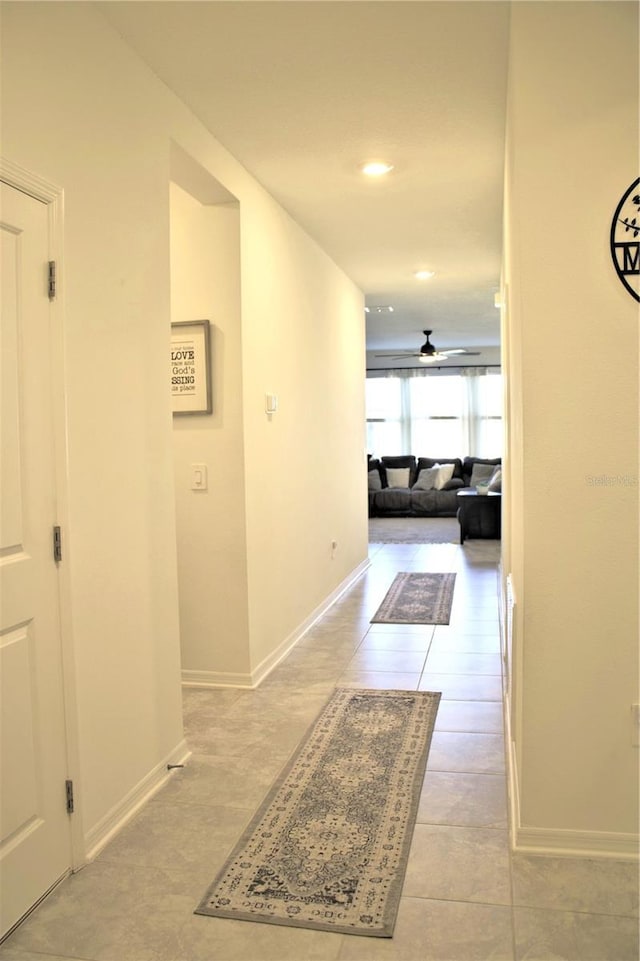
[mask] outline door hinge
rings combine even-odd
[[[62,549],[61,526],[54,526],[53,531],[53,554],[55,562],[62,562]]]
[[[48,294],[49,300],[54,300],[56,296],[56,261],[48,261]]]
[[[73,781],[68,778],[65,782],[66,800],[66,809],[68,814],[74,813],[74,804]]]

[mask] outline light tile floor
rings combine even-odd
[[[512,856],[508,841],[497,600],[498,543],[471,540],[459,545],[370,545],[371,568],[311,631],[256,691],[187,689],[184,698],[185,726],[193,758],[88,867],[65,881],[0,948],[0,961],[317,961],[564,961],[638,961],[638,868],[630,863]],[[424,784],[394,939],[375,939],[197,916],[192,912],[265,793],[336,684],[356,687],[428,689],[443,691]],[[369,621],[397,571],[455,571],[457,575],[451,623],[448,627],[370,625]]]

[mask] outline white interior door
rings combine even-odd
[[[0,932],[5,933],[70,868],[70,822],[66,807],[66,749],[57,565],[53,555],[53,528],[56,522],[55,459],[53,430],[50,310],[47,288],[49,249],[48,206],[5,184],[0,184],[1,292],[0,343],[0,667],[1,676],[0,741]]]

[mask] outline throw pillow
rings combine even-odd
[[[451,480],[448,481],[443,489],[446,490],[457,490],[461,489],[465,486],[464,481],[460,478],[453,476]]]
[[[470,481],[470,486],[475,487],[479,484],[488,484],[496,469],[495,465],[492,465],[480,463],[475,463],[473,466]]]
[[[502,472],[501,467],[496,467],[492,476],[489,482],[489,491],[501,493],[502,489]]]
[[[414,490],[433,490],[440,468],[439,464],[431,468],[426,468],[420,471],[418,478],[412,489]]]
[[[378,470],[372,470],[368,472],[368,491],[378,491],[382,489],[382,485],[380,475]]]
[[[418,472],[423,469],[432,467],[437,464],[441,465],[451,463],[454,465],[454,471],[453,476],[456,477],[463,478],[462,460],[458,458],[435,458],[419,457],[417,461],[417,468]]]
[[[392,468],[386,467],[387,480],[388,488],[408,488],[409,485],[410,467],[400,468]]]
[[[438,473],[434,485],[434,489],[438,490],[442,490],[445,486],[452,478],[455,464],[446,464],[440,466],[438,469]]]

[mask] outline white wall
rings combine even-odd
[[[182,673],[184,679],[231,682],[250,673],[242,404],[239,208],[237,204],[204,204],[173,182],[171,188],[171,322],[204,319],[210,320],[213,410],[211,415],[174,416],[173,425]],[[192,491],[191,464],[206,464],[209,485],[206,491]]]
[[[307,236],[275,208],[261,213],[254,232],[242,230],[243,371],[251,653],[253,670],[259,670],[277,643],[295,634],[299,624],[368,556],[364,391],[365,380],[364,303],[361,294]],[[269,418],[264,409],[265,391],[278,394],[279,411]]]
[[[8,4],[2,8],[2,148],[4,156],[64,188],[64,251],[61,295],[64,299],[69,498],[68,561],[71,587],[80,766],[80,807],[89,846],[110,814],[135,787],[180,744],[182,737],[180,704],[174,514],[169,410],[166,383],[168,310],[166,278],[168,270],[168,154],[154,117],[161,106],[154,82],[86,7],[51,4]]]
[[[246,503],[249,654],[251,671],[274,655],[287,637],[366,559],[366,493],[364,472],[364,327],[361,295],[335,266],[131,52],[90,3],[6,3],[2,15],[2,151],[8,159],[65,188],[64,273],[71,605],[79,746],[80,799],[88,845],[97,841],[110,818],[181,743],[180,668],[172,425],[168,387],[171,142],[175,143],[238,198],[240,204],[244,478]],[[282,411],[270,422],[262,409],[264,390],[279,392]],[[238,381],[223,402],[224,417],[239,418]],[[211,562],[210,583],[220,574],[219,558]],[[329,538],[340,542],[335,558],[330,557]],[[223,377],[236,378],[232,364]],[[228,437],[237,452],[240,439]]]
[[[524,3],[513,3],[509,95],[506,283],[508,287],[507,367],[510,393],[509,485],[504,557],[514,577],[517,607],[513,719],[515,783],[519,796],[515,842],[539,848],[631,853],[638,827],[638,749],[631,744],[631,705],[638,700],[638,306],[618,280],[609,256],[609,229],[618,200],[638,174],[638,7],[627,3]],[[596,486],[591,476],[628,477],[633,482]]]

